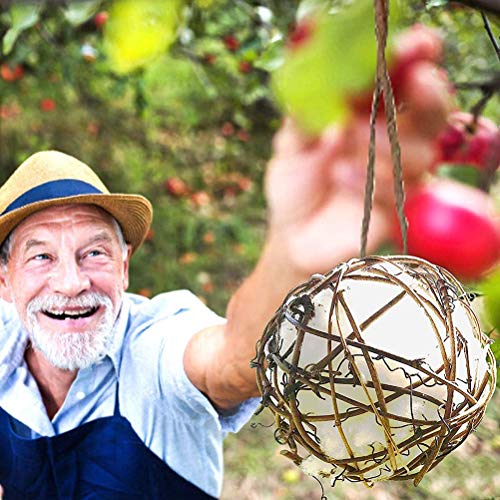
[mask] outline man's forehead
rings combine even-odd
[[[104,210],[94,205],[84,204],[67,204],[43,209],[27,217],[14,229],[13,234],[20,235],[24,232],[46,224],[56,224],[58,223],[70,225],[81,221],[88,222],[92,222],[101,225],[110,226],[112,223],[112,217]]]

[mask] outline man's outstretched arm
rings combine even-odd
[[[255,372],[249,365],[255,354],[255,345],[266,325],[290,289],[303,282],[313,273],[327,271],[338,264],[359,254],[364,189],[369,133],[369,117],[359,112],[344,129],[329,129],[319,137],[312,139],[304,136],[289,119],[274,138],[273,156],[268,166],[265,189],[268,205],[268,229],[266,243],[255,269],[229,301],[226,324],[201,331],[190,340],[183,361],[188,377],[220,409],[229,409],[249,397],[257,395]],[[399,137],[402,151],[403,172],[407,171],[406,190],[410,189],[420,174],[428,169],[435,136],[445,125],[447,115],[452,108],[448,82],[443,74],[432,61],[423,61],[421,66],[411,68],[418,78],[410,79],[402,93],[405,99],[403,111],[398,118]],[[375,200],[370,225],[368,253],[372,252],[388,238],[393,214],[390,149],[382,121],[378,126]],[[420,27],[408,36],[413,36],[412,43],[399,45],[415,51],[415,43],[428,44],[432,36]]]

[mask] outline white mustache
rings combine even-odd
[[[27,313],[30,315],[42,311],[61,310],[72,308],[89,309],[101,306],[112,308],[111,300],[107,295],[97,292],[89,292],[85,294],[77,297],[71,298],[56,294],[37,297],[30,301],[27,307]]]

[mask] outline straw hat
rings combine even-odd
[[[3,242],[12,230],[27,217],[37,211],[54,206],[76,203],[82,203],[95,205],[109,212],[121,226],[126,242],[131,244],[133,252],[141,245],[148,231],[152,218],[152,207],[150,202],[142,195],[120,194],[111,194],[107,188],[89,166],[69,155],[56,151],[42,151],[31,156],[22,163],[0,189],[0,242]]]

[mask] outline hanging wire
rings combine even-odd
[[[365,187],[365,196],[364,213],[362,225],[361,246],[360,253],[361,257],[365,256],[373,200],[374,184],[376,131],[375,126],[381,92],[383,96],[386,122],[391,149],[391,155],[393,167],[393,180],[397,214],[403,242],[403,253],[407,255],[407,236],[408,224],[404,212],[404,187],[402,171],[401,152],[397,131],[395,102],[385,56],[385,51],[387,43],[389,11],[389,0],[374,0],[375,20],[375,31],[377,43],[377,67],[375,89],[373,97],[370,121],[370,134],[369,155],[367,169],[367,175]]]

